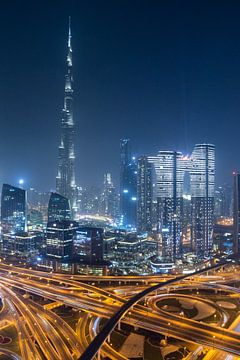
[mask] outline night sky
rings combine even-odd
[[[240,1],[209,1],[93,0],[64,1],[58,0],[31,0],[19,1],[5,0],[1,3],[0,20],[0,42],[1,46],[0,73],[0,180],[14,184],[21,178],[26,179],[26,185],[45,190],[54,189],[57,164],[57,147],[59,142],[61,111],[63,102],[68,16],[72,16],[74,76],[75,83],[76,163],[77,184],[84,185],[101,184],[104,172],[112,171],[114,180],[118,184],[119,156],[119,138],[130,137],[135,155],[156,154],[158,150],[178,150],[189,153],[195,143],[210,142],[216,145],[217,184],[231,181],[232,169],[240,169],[240,19]]]

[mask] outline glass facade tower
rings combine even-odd
[[[174,261],[181,257],[182,245],[184,240],[196,255],[198,259],[203,259],[209,257],[212,247],[212,236],[214,220],[214,197],[215,175],[215,149],[214,145],[208,144],[196,144],[191,156],[183,156],[180,152],[170,151],[159,151],[158,156],[148,157],[149,161],[153,163],[156,171],[158,211],[158,228],[162,241],[162,255],[163,259],[171,259]]]
[[[152,213],[153,191],[153,164],[151,164],[146,156],[141,156],[143,157],[138,158],[137,165],[137,228],[138,232],[146,232],[144,231],[150,232],[152,229]]]
[[[59,148],[58,163],[58,170],[56,180],[56,189],[58,193],[70,200],[71,209],[74,215],[77,208],[77,192],[75,180],[75,163],[74,140],[74,132],[73,109],[73,96],[74,92],[73,87],[72,62],[71,30],[70,19],[69,20],[68,48],[67,61],[67,69],[65,77],[65,82],[64,105],[62,112],[61,129],[61,136]]]
[[[190,170],[191,207],[191,224],[192,228],[191,232],[192,246],[194,251],[198,258],[204,258],[209,257],[212,247],[212,236],[214,220],[214,205],[215,183],[215,146],[210,144],[196,144],[191,157]]]
[[[23,189],[12,186],[8,184],[3,184],[2,188],[1,205],[1,214],[2,234],[13,234],[22,233],[26,231],[26,193]]]
[[[182,210],[183,180],[183,172],[181,160],[182,156],[181,152],[169,151],[159,151],[157,159],[157,189],[158,213],[159,229],[162,239],[162,256],[164,260],[175,260],[181,256],[181,232]]]
[[[121,223],[127,228],[131,229],[136,228],[137,206],[137,165],[134,157],[131,156],[130,143],[129,139],[122,139],[120,143],[121,162],[120,167],[120,199],[121,219]]]
[[[70,220],[71,218],[71,213],[69,201],[67,198],[57,193],[51,193],[48,206],[48,222],[60,221],[65,220]]]
[[[234,233],[233,231],[233,236],[234,244],[233,251],[235,254],[239,254],[240,248],[240,174],[236,172],[233,172],[233,221],[234,219],[233,225]]]

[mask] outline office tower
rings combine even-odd
[[[227,184],[222,185],[224,186],[218,186],[215,191],[215,205],[214,214],[216,219],[220,218],[221,217],[229,217],[231,213],[232,190],[232,187]]]
[[[65,220],[70,220],[71,218],[71,213],[69,201],[67,198],[57,193],[51,193],[48,206],[48,222],[60,221]]]
[[[56,191],[63,196],[70,200],[71,209],[75,217],[76,209],[76,196],[77,198],[75,179],[75,164],[74,141],[74,132],[73,109],[73,86],[72,63],[71,29],[70,20],[69,21],[68,47],[67,60],[67,68],[65,78],[65,83],[64,104],[62,112],[61,129],[61,136],[59,148],[58,163],[58,170],[56,180]]]
[[[13,255],[19,257],[21,257],[28,258],[36,256],[37,252],[37,236],[34,234],[29,234],[25,232],[19,233],[21,232],[14,234],[3,234],[3,252],[6,256]]]
[[[240,248],[240,174],[237,172],[233,172],[233,251],[235,254],[239,254]]]
[[[76,192],[77,196],[76,197],[77,201],[76,199],[77,209],[77,213],[80,214],[83,212],[82,205],[82,200],[83,188],[81,186],[77,186]]]
[[[74,254],[81,260],[90,264],[103,261],[103,229],[94,227],[79,227],[76,231],[74,238]]]
[[[46,254],[48,257],[60,260],[66,260],[71,259],[73,252],[73,238],[78,226],[76,222],[68,220],[64,220],[60,221],[56,221],[47,223],[46,238]]]
[[[184,163],[181,162],[182,156],[181,152],[171,151],[159,151],[158,155],[156,173],[157,171],[157,191],[158,211],[159,229],[162,239],[162,256],[165,261],[174,261],[181,256],[181,240],[182,218],[182,203],[183,187]]]
[[[1,205],[1,214],[2,234],[6,234],[8,233],[15,234],[22,233],[26,231],[26,194],[25,190],[24,190],[7,184],[3,184],[2,188]]]
[[[198,259],[202,259],[207,257],[210,255],[212,248],[212,237],[214,217],[214,197],[215,175],[215,149],[214,145],[208,144],[197,144],[194,148],[191,158],[190,170],[191,192],[191,208],[192,212],[191,216],[191,220],[192,232],[191,230],[192,246],[194,251]]]
[[[150,232],[152,229],[152,216],[153,194],[153,165],[148,160],[147,156],[143,156],[138,158],[137,165],[137,228],[138,232]]]
[[[101,210],[102,215],[110,216],[112,219],[116,220],[116,219],[118,215],[118,195],[112,181],[111,174],[107,172],[104,176],[103,190],[102,199],[102,212]]]
[[[137,168],[135,158],[131,156],[130,143],[129,139],[122,139],[120,142],[120,162],[120,202],[121,222],[123,226],[127,228],[132,229],[136,228],[136,211],[137,189]]]

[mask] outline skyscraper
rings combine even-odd
[[[73,248],[73,238],[76,231],[78,227],[78,223],[74,221],[63,220],[61,221],[49,222],[47,226],[46,247],[46,255],[49,257],[61,260],[68,259],[72,258]]]
[[[181,162],[182,156],[181,152],[171,151],[159,151],[157,163],[157,191],[158,211],[159,229],[162,239],[162,256],[164,260],[175,260],[181,256],[181,238],[182,216],[182,206],[183,184],[183,175],[184,173]]]
[[[137,229],[139,232],[143,232],[147,231],[148,232],[152,230],[152,213],[153,191],[153,165],[148,160],[147,156],[143,156],[138,158],[137,165]]]
[[[194,148],[191,158],[190,170],[191,206],[191,223],[192,229],[191,234],[193,250],[199,259],[204,258],[209,256],[212,249],[212,236],[214,217],[214,198],[215,176],[215,146],[210,144],[197,144]]]
[[[94,227],[79,227],[76,231],[73,242],[74,252],[77,258],[90,264],[103,261],[103,229]]]
[[[233,222],[233,239],[234,243],[233,244],[233,252],[237,254],[239,253],[240,249],[240,174],[236,172],[233,172]]]
[[[74,215],[76,211],[76,199],[77,195],[76,191],[75,174],[75,164],[74,141],[74,132],[73,109],[73,96],[74,92],[73,87],[72,60],[71,32],[71,27],[70,18],[69,19],[68,48],[67,59],[67,68],[65,78],[65,83],[64,104],[62,112],[61,129],[61,136],[59,148],[58,163],[58,170],[56,180],[56,189],[58,193],[70,200],[71,209]]]
[[[48,206],[48,222],[60,221],[65,220],[70,220],[71,218],[71,213],[69,201],[67,198],[59,194],[55,193],[51,193]]]
[[[131,157],[130,143],[130,139],[122,139],[120,142],[120,152],[121,156],[120,171],[120,208],[122,220],[122,224],[127,228],[136,228],[136,216],[137,209],[136,211],[137,191],[137,167],[135,157]]]
[[[26,194],[25,190],[12,186],[8,184],[3,184],[2,188],[1,205],[1,214],[2,234],[15,234],[22,233],[26,231]]]
[[[114,186],[110,172],[103,175],[105,176],[104,177],[103,189],[102,200],[102,214],[108,216],[112,217],[112,219],[116,220],[118,213],[118,203],[119,203],[118,199],[118,195]]]

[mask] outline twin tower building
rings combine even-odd
[[[200,260],[209,257],[212,249],[212,237],[214,218],[214,195],[215,173],[215,146],[210,144],[196,144],[191,156],[184,156],[181,152],[171,151],[159,151],[158,155],[149,157],[143,156],[136,161],[130,154],[130,141],[124,138],[121,142],[121,205],[122,223],[130,228],[136,226],[139,232],[155,231],[159,235],[160,251],[161,257],[167,261],[174,261],[182,257],[183,248],[193,252]]]

